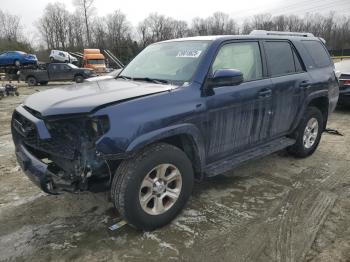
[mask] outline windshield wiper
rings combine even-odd
[[[120,75],[116,77],[116,79],[120,78],[126,80],[132,80],[132,78],[128,76],[126,76]]]
[[[139,77],[141,78],[132,78],[132,80],[137,81],[145,81],[154,83],[159,84],[166,84],[170,82],[167,80],[162,79],[158,79],[146,77],[141,77],[143,78]]]

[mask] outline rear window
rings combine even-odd
[[[265,48],[266,52],[269,71],[271,76],[280,76],[294,73],[297,71],[295,67],[294,59],[294,55],[291,47],[288,42],[271,41],[267,41],[265,44]]]
[[[330,65],[331,63],[330,57],[329,56],[326,50],[322,44],[318,41],[309,40],[309,41],[303,40],[305,41],[302,41],[305,47],[312,58],[316,67],[326,67]]]

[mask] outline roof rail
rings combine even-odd
[[[286,36],[290,36],[307,37],[313,37],[315,36],[311,33],[297,32],[290,32],[276,31],[258,30],[255,30],[251,31],[250,35],[274,35],[279,36],[277,35]]]

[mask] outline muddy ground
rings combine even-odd
[[[15,161],[14,150],[9,129],[11,112],[28,94],[45,89],[41,87],[30,89],[22,87],[20,97],[8,97],[0,101],[0,261],[33,261],[178,261],[339,261],[350,261],[350,109],[337,110],[331,117],[328,127],[338,129],[344,136],[324,134],[320,146],[313,156],[306,159],[295,159],[282,152],[248,163],[230,172],[196,185],[193,195],[186,208],[178,218],[169,225],[153,232],[141,232],[127,226],[111,232],[108,227],[119,219],[104,193],[98,194],[85,193],[78,195],[67,194],[58,196],[50,196],[43,193],[26,178]]]

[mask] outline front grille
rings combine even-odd
[[[12,129],[16,138],[20,138],[23,143],[28,146],[37,150],[53,155],[68,159],[74,159],[75,154],[75,150],[74,145],[66,142],[63,138],[55,137],[48,139],[43,140],[39,138],[37,130],[34,124],[23,116],[17,112],[15,112],[13,117],[12,124],[13,128]]]

